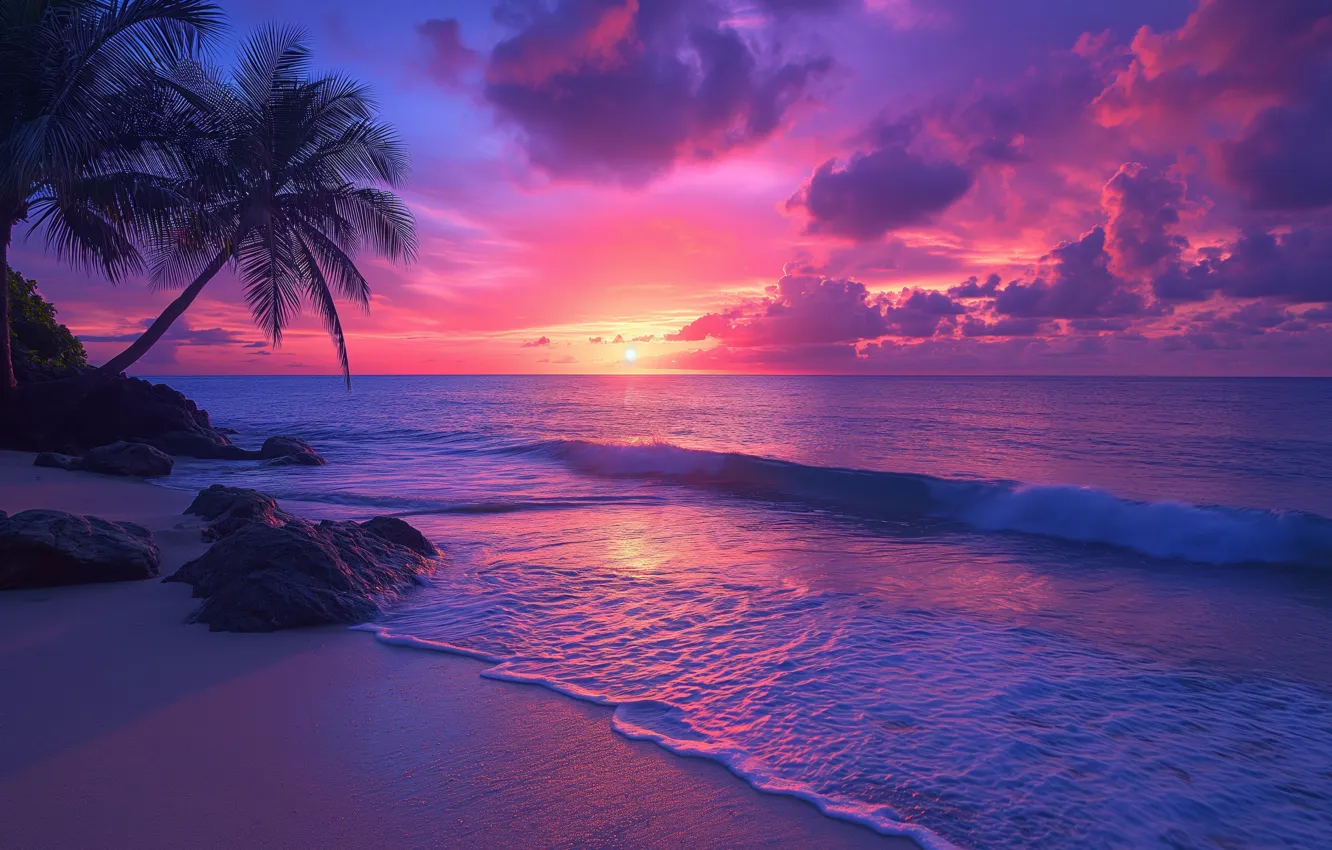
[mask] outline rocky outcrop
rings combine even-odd
[[[278,526],[250,520],[221,538],[202,557],[190,562],[166,580],[191,584],[195,596],[205,600],[190,621],[207,623],[213,631],[255,632],[314,625],[363,622],[376,617],[382,603],[396,599],[430,570],[430,562],[419,553],[393,543],[351,522],[312,522],[294,518]]]
[[[144,442],[170,454],[223,459],[245,451],[233,446],[226,437],[212,428],[207,414],[186,397],[167,386],[138,379],[91,375],[22,385],[0,407],[0,447],[37,452],[57,452],[70,455],[117,442]]]
[[[132,523],[106,521],[98,518],[48,510],[28,510],[7,518],[0,512],[0,589],[7,589],[146,579],[159,574],[160,554],[149,530]]]
[[[82,469],[82,458],[53,452],[41,452],[34,458],[34,466],[60,469],[71,471]]]
[[[280,509],[272,497],[253,489],[229,487],[215,483],[198,494],[184,513],[201,517],[209,523],[204,530],[204,539],[220,539],[252,522],[274,527],[281,527],[294,518]]]
[[[195,596],[206,599],[191,620],[206,623],[215,631],[264,631],[319,624],[363,622],[378,615],[382,603],[396,599],[431,569],[430,557],[440,553],[421,533],[400,518],[378,517],[363,523],[344,521],[313,522],[285,513],[271,496],[251,489],[214,485],[200,492],[186,512],[208,520],[204,537],[218,541],[201,557],[187,564],[167,580],[191,584]]]
[[[82,458],[81,468],[86,471],[112,475],[144,477],[158,477],[170,474],[174,463],[171,456],[149,445],[141,443],[119,442],[89,450]]]
[[[93,448],[121,442],[146,444],[170,456],[208,459],[273,461],[286,465],[322,465],[326,461],[305,441],[285,436],[269,438],[261,449],[253,450],[234,445],[227,436],[235,430],[213,428],[207,413],[182,394],[165,385],[122,376],[109,377],[94,373],[72,378],[27,384],[18,387],[8,400],[0,403],[0,448],[78,455]]]
[[[440,554],[439,550],[417,529],[405,521],[397,517],[380,516],[359,524],[361,528],[399,546],[403,546],[427,557],[432,557]]]

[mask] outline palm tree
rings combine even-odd
[[[368,310],[370,287],[352,259],[364,246],[391,260],[411,262],[417,254],[414,221],[405,204],[387,188],[403,184],[409,161],[393,130],[376,118],[376,107],[366,87],[340,75],[311,76],[307,42],[300,30],[272,27],[260,30],[244,47],[231,80],[219,80],[193,66],[176,85],[183,101],[195,105],[195,131],[181,158],[189,167],[178,190],[182,202],[169,227],[154,227],[150,240],[153,284],[165,287],[187,286],[140,338],[98,370],[102,374],[120,374],[149,350],[224,266],[234,265],[254,318],[274,346],[280,344],[284,330],[306,300],[315,308],[334,342],[344,378],[350,387],[350,367],[334,292]]]
[[[163,200],[162,186],[153,174],[122,166],[154,159],[148,139],[134,139],[127,116],[152,107],[150,79],[155,68],[173,66],[198,53],[204,42],[222,26],[221,12],[206,0],[0,0],[0,271],[7,267],[7,253],[16,227],[26,220],[45,233],[47,246],[61,258],[116,279],[141,267],[141,258],[128,234],[136,225],[149,226],[146,215]],[[8,298],[0,298],[0,398],[7,398],[14,388]]]

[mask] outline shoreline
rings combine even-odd
[[[826,816],[803,799],[757,791],[716,761],[678,756],[650,742],[629,740],[611,730],[612,708],[566,697],[546,688],[481,677],[489,663],[442,652],[406,651],[345,627],[328,627],[252,635],[217,633],[182,621],[195,605],[188,587],[153,580],[0,593],[0,674],[23,698],[0,703],[0,793],[15,814],[0,820],[0,845],[29,847],[434,846],[764,846],[917,848],[917,843]],[[194,493],[134,480],[32,467],[30,453],[0,452],[0,508],[11,513],[40,506],[140,523],[150,528],[162,549],[164,576],[204,550],[195,521],[180,515]]]

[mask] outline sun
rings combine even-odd
[[[635,362],[637,357],[637,353],[635,349],[629,348],[624,351],[624,358],[626,362],[631,363]]]

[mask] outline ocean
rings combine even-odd
[[[757,788],[805,797],[830,814],[915,837],[927,847],[1315,848],[1332,842],[1332,380],[635,376],[516,377],[357,377],[349,394],[337,378],[168,378],[250,446],[275,433],[305,437],[330,460],[319,468],[182,460],[165,485],[193,489],[215,482],[259,488],[304,512],[326,517],[405,516],[447,552],[433,582],[370,627],[382,640],[489,659],[488,677],[541,684],[574,697],[613,705],[616,732],[722,762]]]

